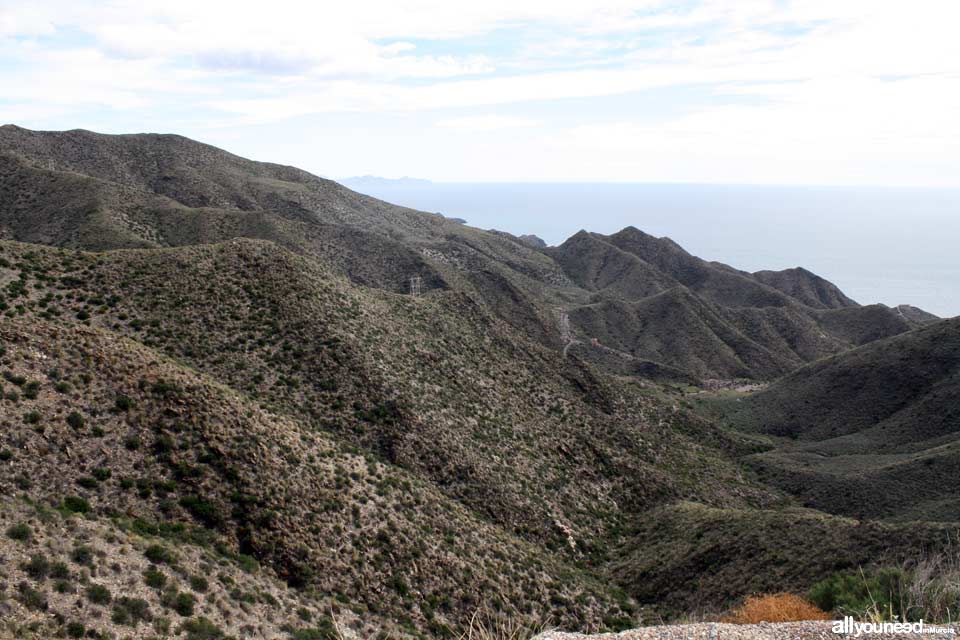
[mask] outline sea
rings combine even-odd
[[[555,246],[581,229],[608,234],[631,225],[653,235],[669,237],[695,255],[748,271],[803,267],[833,282],[860,304],[913,305],[945,318],[960,315],[960,189],[596,183],[449,183],[408,180],[361,179],[343,181],[352,188],[392,203],[463,219],[471,226],[537,236]]]

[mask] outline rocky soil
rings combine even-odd
[[[670,625],[645,627],[613,634],[588,635],[571,633],[546,632],[538,636],[533,640],[822,640],[855,637],[851,634],[834,634],[831,622],[807,621],[786,623],[763,623],[755,625],[739,625],[719,623],[703,623],[683,625]],[[859,637],[875,640],[890,640],[913,637],[935,638],[940,637],[953,638],[956,634],[926,634],[902,633],[900,634],[863,634]]]

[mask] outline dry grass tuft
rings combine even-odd
[[[483,610],[476,610],[473,615],[466,630],[459,636],[457,640],[530,640],[544,631],[546,626],[531,627],[514,620],[495,617]]]
[[[774,594],[749,596],[743,604],[732,612],[730,616],[723,618],[722,622],[737,624],[755,624],[763,622],[789,622],[811,620],[831,620],[830,614],[824,611],[809,601],[799,596],[788,593],[778,593]]]

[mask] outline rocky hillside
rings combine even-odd
[[[125,517],[99,518],[73,510],[84,505],[73,499],[68,506],[52,509],[20,499],[7,497],[0,499],[0,551],[5,561],[4,578],[6,585],[0,604],[0,638],[104,637],[150,638],[179,636],[187,639],[241,637],[333,637],[337,633],[352,640],[375,629],[336,601],[317,598],[290,587],[250,557],[233,554],[222,547],[205,544],[188,529],[161,529],[144,520]]]
[[[610,572],[642,603],[657,603],[662,610],[682,615],[693,611],[717,612],[746,594],[773,593],[786,590],[802,594],[820,579],[836,572],[852,572],[879,562],[896,563],[903,560],[920,558],[931,549],[943,548],[955,533],[955,525],[926,523],[894,524],[854,520],[807,509],[763,510],[724,510],[691,503],[679,503],[651,512],[637,524],[634,537],[621,551]]]
[[[674,616],[705,601],[719,606],[758,588],[802,587],[855,546],[865,560],[901,545],[944,543],[937,526],[876,530],[799,508],[805,504],[850,515],[821,492],[770,470],[781,437],[767,428],[735,432],[692,410],[691,397],[707,378],[771,378],[865,342],[851,357],[902,339],[879,340],[929,321],[921,312],[859,306],[807,271],[752,275],[689,255],[674,243],[629,229],[609,237],[581,233],[557,248],[383,203],[296,169],[253,162],[174,135],[105,136],[82,131],[43,133],[0,127],[0,360],[0,484],[5,529],[0,604],[14,634],[54,635],[133,636],[335,638],[337,630],[360,637],[456,637],[480,607],[500,618],[572,629],[617,630],[651,616]],[[737,551],[752,514],[771,522],[767,534],[789,522],[805,523],[775,551],[763,547],[749,563]],[[822,521],[836,543],[824,563],[811,565],[806,554]],[[711,575],[698,586],[680,580],[688,556]],[[941,322],[902,337],[949,330]]]
[[[774,504],[783,498],[746,478],[729,456],[742,446],[702,420],[604,377],[518,333],[460,292],[438,291],[418,298],[361,288],[267,241],[239,241],[201,247],[88,253],[0,242],[0,285],[4,286],[4,368],[6,485],[15,494],[20,477],[31,478],[27,498],[56,507],[65,494],[84,499],[99,518],[119,513],[174,527],[187,523],[217,531],[230,552],[251,555],[288,583],[334,596],[350,610],[399,618],[403,629],[458,627],[492,585],[521,612],[578,625],[593,616],[597,624],[627,616],[633,606],[596,581],[611,553],[624,539],[622,523],[636,514],[683,497],[730,508]],[[395,567],[423,566],[423,574],[396,576]],[[708,469],[717,482],[702,484],[695,470]],[[410,600],[443,604],[409,608]],[[581,571],[582,585],[568,582]]]
[[[804,364],[869,341],[905,332],[922,324],[919,317],[878,305],[860,307],[827,281],[803,269],[751,274],[692,256],[668,238],[656,238],[631,227],[609,236],[581,231],[559,247],[547,250],[576,284],[593,293],[586,303],[571,307],[570,317],[585,334],[632,358],[669,365],[701,379],[776,378]]]
[[[610,592],[578,571],[452,500],[418,476],[333,438],[330,434],[265,409],[233,391],[134,342],[85,326],[64,327],[35,320],[5,322],[2,328],[4,395],[1,483],[4,494],[108,523],[134,518],[148,530],[203,542],[231,557],[250,556],[292,587],[322,596],[313,606],[336,600],[374,627],[401,630],[456,628],[488,591],[502,594],[502,606],[518,616],[556,606],[552,615],[572,621],[591,615],[616,617],[623,614]]]
[[[419,278],[421,288],[467,291],[500,318],[544,345],[560,347],[555,316],[557,308],[567,311],[582,342],[596,339],[631,358],[679,369],[696,378],[773,378],[811,360],[869,340],[902,332],[927,319],[914,313],[861,309],[829,283],[803,270],[750,274],[693,257],[670,240],[653,238],[631,227],[609,237],[581,232],[557,248],[546,248],[531,238],[477,230],[439,215],[423,213],[385,203],[291,167],[254,162],[178,136],[152,134],[108,136],[85,131],[36,132],[9,125],[0,128],[0,238],[92,250],[182,246],[225,241],[235,237],[266,239],[313,259],[355,283],[396,292],[409,292],[412,278]],[[689,292],[695,301],[661,309],[662,299],[642,301],[673,289]],[[681,323],[686,353],[677,350],[673,321]],[[817,313],[838,309],[849,312],[824,319]]]

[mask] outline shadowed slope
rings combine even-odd
[[[838,287],[826,280],[800,267],[779,271],[757,271],[752,276],[760,282],[776,289],[812,308],[836,309],[856,306],[855,302],[842,293]]]
[[[611,572],[639,602],[657,602],[666,612],[713,611],[725,609],[747,594],[804,591],[826,575],[839,571],[855,572],[860,567],[868,568],[919,557],[933,549],[948,547],[956,529],[947,525],[891,525],[851,520],[802,509],[778,511],[713,509],[690,503],[684,503],[656,510],[638,524],[635,539],[623,549],[622,559],[613,565]]]
[[[951,470],[958,462],[960,454],[960,319],[944,321],[855,349],[797,370],[766,389],[739,402],[722,405],[723,420],[739,428],[759,431],[776,437],[770,450],[747,459],[765,480],[803,499],[807,505],[831,512],[861,517],[960,521],[960,486]]]
[[[610,236],[580,232],[559,247],[547,250],[577,285],[594,292],[589,304],[573,308],[570,316],[585,336],[598,339],[605,345],[643,360],[681,369],[698,378],[776,378],[806,363],[869,341],[900,333],[920,325],[909,316],[879,305],[860,308],[829,282],[802,269],[751,274],[692,256],[668,238],[657,238],[630,227]]]

